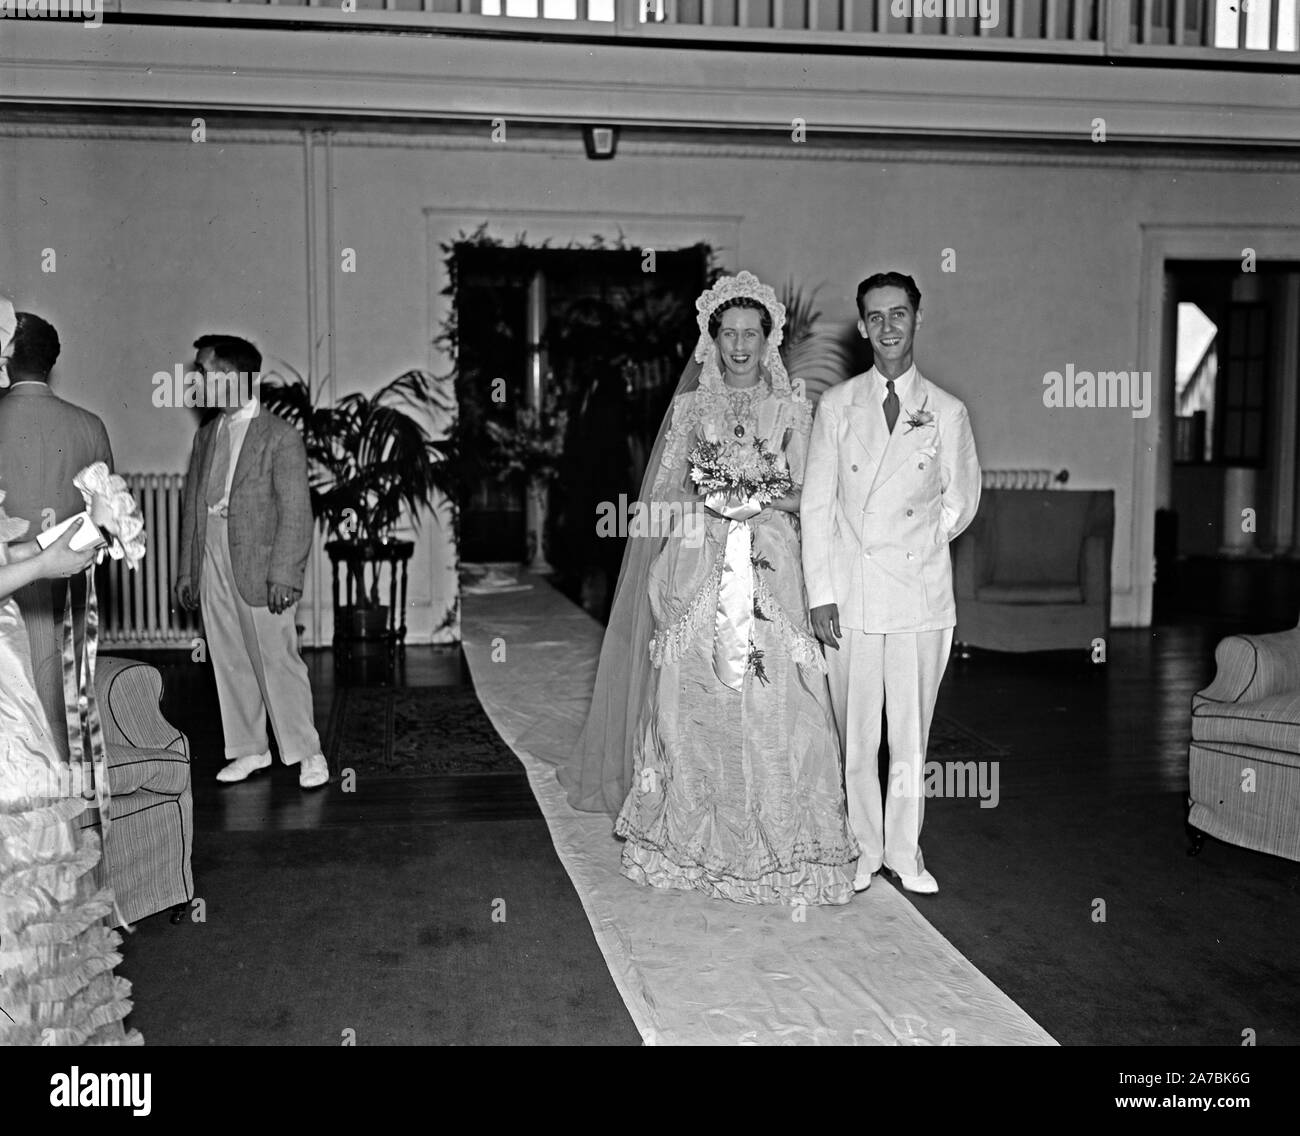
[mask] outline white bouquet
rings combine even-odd
[[[87,507],[88,520],[108,539],[107,551],[113,559],[126,559],[128,568],[134,569],[145,555],[146,549],[144,525],[138,504],[128,489],[125,480],[118,475],[109,473],[106,463],[97,462],[82,470],[74,479],[74,484],[81,492]]]

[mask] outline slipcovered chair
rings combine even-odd
[[[101,882],[113,888],[117,907],[114,917],[127,924],[169,908],[176,923],[194,896],[191,864],[193,817],[188,738],[161,715],[162,674],[150,664],[111,656],[97,658],[94,680],[105,745],[110,793],[108,834],[104,844]],[[101,828],[98,810],[91,809],[81,827]]]
[[[1198,852],[1206,834],[1246,848],[1300,861],[1300,624],[1294,630],[1262,635],[1231,635],[1220,642],[1216,650],[1216,676],[1211,684],[1192,698],[1192,739],[1189,755],[1189,828],[1192,839],[1191,854]]]
[[[954,589],[957,608],[956,643],[1009,653],[1064,649],[1091,650],[1093,640],[1107,636],[1110,624],[1114,491],[987,489],[982,493],[978,515],[966,531],[954,543]]]

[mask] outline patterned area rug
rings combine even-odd
[[[416,688],[344,687],[336,694],[327,731],[327,750],[332,770],[350,766],[360,773],[401,777],[498,774],[522,775],[523,768],[489,721],[472,686],[441,686]],[[937,714],[932,724],[927,757],[928,761],[973,760],[1002,756],[1007,752],[952,719]]]
[[[522,766],[491,725],[472,686],[405,687],[342,687],[335,696],[327,732],[327,753],[332,771],[348,766],[365,775],[402,777],[499,774],[523,776]]]
[[[974,760],[1006,756],[1009,751],[973,732],[951,718],[936,714],[932,721],[927,753],[927,761]]]

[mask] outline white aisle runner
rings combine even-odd
[[[572,810],[552,764],[567,757],[580,731],[592,688],[603,628],[541,579],[531,589],[504,594],[463,596],[462,625],[465,655],[482,705],[498,731],[523,762],[559,855],[581,898],[601,950],[636,1026],[649,1044],[1052,1045],[1054,1040],[965,958],[883,878],[844,907],[744,906],[689,893],[637,887],[619,874],[620,843],[613,838],[611,818]]]

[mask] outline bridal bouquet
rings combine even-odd
[[[138,504],[128,489],[125,480],[118,475],[109,473],[105,462],[97,462],[84,469],[74,477],[74,484],[82,493],[89,519],[108,541],[108,553],[115,560],[126,559],[128,568],[134,569],[145,555],[146,549],[144,527]]]
[[[689,455],[691,479],[701,491],[707,494],[720,493],[743,500],[753,500],[763,506],[786,495],[793,489],[793,483],[783,455],[772,451],[761,437],[751,443],[727,440],[710,440],[706,438],[698,441]]]

